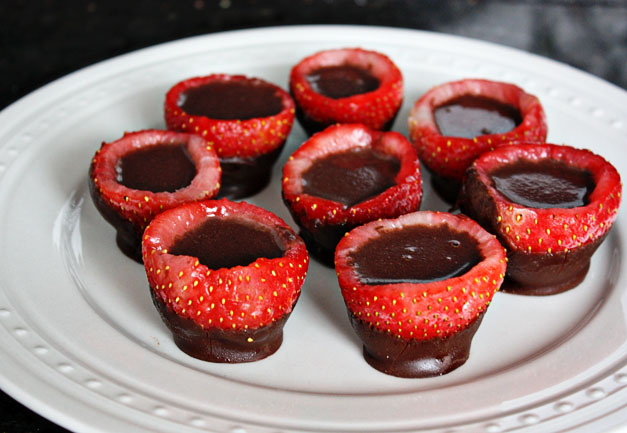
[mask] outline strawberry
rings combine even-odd
[[[447,201],[454,202],[461,186],[465,170],[476,157],[485,152],[513,141],[543,142],[547,134],[546,116],[538,98],[525,92],[514,84],[478,79],[467,79],[459,81],[450,82],[434,87],[417,100],[409,116],[409,125],[410,139],[414,144],[422,161],[434,175],[433,182],[436,191]],[[483,97],[517,109],[521,118],[520,124],[507,132],[485,134],[469,138],[442,135],[435,120],[434,110],[456,99],[465,96]]]
[[[91,196],[96,207],[103,216],[117,231],[117,244],[124,253],[137,261],[141,262],[141,236],[145,228],[153,217],[161,212],[183,203],[211,198],[216,195],[220,187],[221,171],[217,155],[210,144],[204,139],[196,135],[158,130],[145,130],[125,134],[122,138],[102,145],[93,158],[89,171],[89,184]],[[120,172],[124,158],[147,158],[154,163],[147,172],[148,183],[139,177],[136,184],[131,185],[127,184],[133,172]],[[189,176],[169,192],[167,183],[158,183],[189,171]],[[169,149],[175,153],[163,154],[161,161],[151,159],[150,151],[165,151]],[[176,157],[185,170],[173,164]],[[176,153],[182,144],[185,151]],[[164,170],[158,174],[151,170]]]
[[[296,304],[307,271],[309,258],[303,241],[278,217],[266,210],[244,202],[237,203],[222,199],[187,204],[162,213],[154,219],[144,233],[142,250],[146,273],[157,306],[180,348],[193,356],[215,362],[238,362],[255,360],[269,355],[277,349],[282,339],[282,326]]]
[[[238,198],[249,196],[263,189],[269,183],[272,166],[278,157],[293,125],[295,113],[294,102],[288,93],[279,87],[263,80],[239,75],[214,74],[187,79],[176,84],[167,93],[165,101],[165,120],[169,129],[197,134],[203,136],[215,147],[223,169],[223,186],[219,196]],[[192,98],[193,91],[197,91],[199,96]],[[195,102],[188,107],[185,102]]]
[[[403,215],[395,219],[373,221],[351,231],[339,242],[335,254],[335,267],[342,294],[353,326],[363,341],[365,358],[372,366],[389,374],[406,377],[419,377],[443,374],[464,363],[467,358],[471,340],[494,294],[503,282],[506,266],[505,250],[495,238],[470,219],[462,215],[427,211],[421,211]],[[448,260],[456,260],[455,253],[460,257],[454,268],[447,268]]]
[[[334,251],[338,241],[346,232],[359,225],[381,218],[392,218],[418,209],[422,198],[420,163],[412,146],[400,133],[374,131],[362,125],[352,124],[333,125],[314,135],[299,147],[289,158],[283,169],[282,192],[283,199],[301,230],[301,234],[308,244],[311,253],[324,263],[332,265]],[[344,155],[355,156],[353,152],[361,149],[371,149],[379,155],[399,162],[400,166],[389,187],[355,203],[344,203],[338,198],[326,198],[308,193],[304,185],[304,177],[316,162],[334,155]],[[344,162],[345,175],[333,183],[340,185],[351,182],[351,189],[357,189],[370,178],[363,179],[351,173],[360,173],[361,166],[351,167]]]
[[[290,90],[296,102],[299,121],[309,135],[336,123],[362,123],[375,130],[389,130],[401,105],[403,97],[403,79],[400,70],[388,57],[383,54],[358,48],[348,48],[322,51],[305,58],[292,68],[290,76]],[[339,79],[338,89],[328,89],[322,93],[316,80],[320,71],[330,66],[328,80]]]
[[[508,280],[503,288],[523,294],[544,295],[558,293],[576,286],[585,277],[591,256],[607,235],[616,217],[620,203],[621,191],[620,176],[614,167],[602,157],[585,150],[551,144],[519,144],[499,148],[484,154],[475,161],[468,170],[460,197],[460,206],[462,210],[481,224],[489,231],[495,234],[508,251]],[[547,172],[563,173],[556,178],[551,176],[548,181],[538,178],[536,186],[529,180],[523,190],[533,191],[547,203],[528,203],[521,197],[516,197],[505,187],[495,187],[501,176],[513,167],[526,167],[522,164]],[[550,185],[562,184],[561,178],[572,173],[579,173],[582,195],[581,202],[551,204],[551,195],[561,199],[559,190]],[[523,179],[514,179],[520,185]]]

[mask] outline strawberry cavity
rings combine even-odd
[[[381,218],[391,218],[419,209],[422,195],[420,164],[415,151],[409,142],[400,133],[374,131],[362,125],[353,124],[333,125],[312,136],[292,154],[283,168],[282,191],[284,200],[313,254],[327,264],[332,265],[334,251],[338,241],[346,232],[359,225]],[[391,179],[391,184],[373,195],[355,203],[343,202],[340,197],[332,197],[337,186],[339,195],[351,192],[346,190],[363,188],[363,183],[371,183],[376,187],[378,173],[373,168],[352,162],[359,159],[358,151],[370,150],[382,158],[395,160],[399,170]],[[338,155],[342,158],[341,162],[329,163],[339,165],[344,172],[340,179],[326,179],[324,170],[317,177],[322,179],[331,193],[325,197],[308,192],[304,180],[314,165]]]
[[[109,143],[103,143],[93,158],[89,171],[89,185],[92,198],[96,207],[106,220],[117,229],[117,244],[124,253],[137,261],[141,261],[141,234],[155,215],[184,203],[202,200],[214,197],[220,188],[221,170],[218,158],[212,146],[203,138],[192,134],[158,130],[145,130],[126,134],[121,138]],[[188,178],[171,189],[163,179],[176,178],[184,168],[191,170]],[[133,166],[149,166],[139,170],[124,169],[123,161],[132,161]],[[173,156],[179,155],[180,164],[174,166]],[[187,161],[190,167],[181,167]],[[156,157],[155,151],[164,155]]]
[[[143,258],[148,279],[155,301],[180,348],[194,356],[212,361],[227,362],[260,359],[257,351],[242,358],[232,354],[233,339],[240,340],[242,345],[253,347],[268,328],[280,325],[271,339],[280,344],[282,325],[291,312],[298,298],[308,267],[308,256],[304,243],[280,218],[261,208],[244,202],[236,203],[225,199],[188,204],[163,213],[153,220],[145,232],[143,240]],[[177,333],[181,320],[191,331]],[[190,250],[189,242],[200,244]],[[196,341],[191,341],[190,333],[196,335]],[[224,256],[233,258],[230,263],[226,260]],[[279,347],[273,343],[274,351]],[[207,332],[214,332],[209,338]]]
[[[547,132],[546,116],[538,98],[527,93],[517,86],[512,84],[481,79],[465,79],[458,81],[445,83],[432,88],[415,102],[409,118],[409,127],[410,139],[415,146],[422,161],[434,175],[433,181],[435,189],[441,196],[453,203],[460,189],[465,170],[476,157],[489,150],[514,141],[541,142],[545,140]],[[473,137],[451,136],[444,135],[438,127],[434,114],[436,109],[461,98],[478,98],[500,104],[505,108],[517,111],[521,122],[509,131],[494,133],[479,134]]]
[[[402,102],[403,96],[403,79],[400,70],[388,57],[383,54],[358,48],[348,48],[321,51],[305,58],[292,68],[290,76],[290,90],[296,102],[299,121],[309,135],[335,123],[361,123],[375,130],[388,130],[391,126]]]

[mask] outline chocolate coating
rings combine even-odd
[[[497,210],[495,203],[490,197],[489,188],[480,178],[475,167],[470,167],[460,197],[459,204],[462,211],[477,222],[488,231],[496,235],[507,250],[508,262],[506,278],[501,290],[522,295],[550,295],[560,293],[576,286],[585,278],[590,264],[590,258],[604,239],[604,236],[590,243],[567,252],[561,251],[549,253],[531,253],[519,249],[514,245],[510,245],[506,238],[499,235],[499,225],[496,220]]]
[[[479,316],[468,326],[462,330],[445,338],[434,338],[427,340],[404,340],[378,330],[349,312],[350,323],[363,343],[363,352],[364,358],[373,368],[390,375],[406,378],[420,378],[438,376],[452,371],[465,363],[469,356],[472,339],[482,321],[483,315]]]
[[[265,188],[269,183],[271,179],[273,165],[278,158],[284,146],[282,145],[270,152],[254,157],[240,158],[242,157],[224,158],[219,159],[222,170],[222,184],[217,198],[228,198],[232,200],[243,198],[256,194]]]
[[[369,240],[349,255],[349,263],[359,277],[362,284],[376,285],[400,283],[409,283],[420,284],[453,278],[464,274],[483,259],[476,240],[464,232],[459,232],[443,224],[432,227],[420,225],[403,227],[399,229],[381,231],[380,236]]]
[[[108,223],[112,225],[116,230],[116,243],[118,247],[125,255],[138,263],[143,263],[141,247],[141,241],[142,233],[128,220],[124,218],[112,208],[110,206],[97,191],[93,182],[89,182],[90,194],[95,206]]]
[[[215,81],[196,87],[191,88],[182,93],[178,104],[180,108],[190,115],[205,116],[213,119],[232,120],[246,120],[254,118],[273,116],[281,112],[283,108],[282,100],[274,87],[264,83],[251,83],[247,81]]]
[[[311,117],[301,109],[298,104],[296,107],[296,117],[298,121],[305,131],[309,136],[313,135],[315,133],[323,130],[329,126],[338,123],[335,121],[321,122]],[[399,110],[383,125],[380,130],[383,131],[389,131],[392,127],[394,123]]]
[[[117,181],[128,188],[156,192],[173,192],[189,185],[192,181],[196,174],[196,167],[187,152],[184,144],[175,145],[167,144],[161,144],[138,149],[121,157],[116,166],[117,176]]]
[[[285,249],[284,243],[276,234],[263,226],[235,217],[228,218],[209,218],[197,227],[184,233],[181,237],[177,239],[168,252],[173,255],[186,255],[198,258],[200,263],[211,269],[229,268],[237,266],[246,266],[262,257],[270,259],[284,256]]]
[[[455,137],[472,138],[483,135],[504,133],[512,130],[522,122],[522,116],[517,108],[486,97],[470,95],[463,95],[447,102],[434,110],[434,118],[441,135]]]
[[[289,316],[289,312],[278,320],[267,325],[254,329],[232,330],[224,330],[216,328],[203,328],[190,319],[180,317],[171,310],[167,306],[161,299],[156,296],[155,291],[150,289],[152,300],[165,324],[172,333],[175,344],[184,352],[191,356],[205,361],[221,363],[238,363],[255,361],[265,358],[278,350],[282,343],[283,337],[283,327]]]
[[[332,268],[334,267],[334,260],[335,248],[345,233],[356,227],[356,225],[344,223],[334,225],[320,222],[316,222],[316,226],[313,232],[304,227],[299,223],[300,230],[299,235],[305,243],[310,256],[325,266]]]
[[[380,83],[378,79],[367,70],[358,66],[348,64],[340,65],[328,66],[317,69],[307,75],[307,81],[316,92],[333,99],[337,99],[374,91],[379,87]]]
[[[584,206],[589,203],[588,197],[594,189],[595,185],[592,175],[587,171],[574,168],[562,162],[545,159],[537,162],[522,160],[502,166],[489,173],[496,189],[511,201],[527,207],[538,208],[571,208]]]
[[[302,175],[303,193],[339,202],[349,207],[376,196],[396,184],[394,180],[400,169],[400,161],[394,157],[374,150],[370,148],[357,148],[345,152],[331,154],[317,160]]]

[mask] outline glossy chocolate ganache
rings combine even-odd
[[[272,116],[281,112],[283,108],[282,100],[273,86],[262,83],[252,83],[245,81],[217,81],[191,88],[182,93],[178,104],[180,108],[190,115],[208,117],[213,119],[230,120],[245,120]]]
[[[184,144],[160,144],[139,149],[123,156],[116,165],[117,181],[128,188],[156,192],[172,192],[190,185],[196,174],[196,168],[186,149]]]
[[[400,161],[394,157],[369,148],[356,148],[345,152],[330,154],[315,161],[302,175],[303,193],[339,202],[349,207],[376,196],[396,184],[395,178],[400,169]]]
[[[494,170],[489,173],[496,189],[509,200],[527,207],[536,208],[571,208],[584,206],[588,204],[588,197],[594,189],[595,185],[592,175],[587,171],[570,166],[563,162],[555,160],[545,159],[538,161],[531,161],[522,159],[513,163],[505,165]]]
[[[355,270],[363,284],[374,285],[402,283],[420,284],[444,280],[462,275],[483,260],[477,241],[466,233],[457,231],[444,224],[436,226],[409,226],[398,229],[382,231],[378,237],[368,241],[349,256],[349,262]],[[364,343],[364,357],[371,366],[385,373],[401,377],[430,377],[444,374],[453,370],[463,364],[468,358],[472,339],[481,322],[482,316],[474,320],[469,326],[457,333],[444,338],[434,338],[427,340],[406,340],[397,338],[379,330],[349,312],[352,325]]]
[[[273,258],[282,257],[285,251],[283,243],[274,233],[260,225],[239,218],[210,218],[198,227],[185,233],[184,236],[180,237],[170,249],[170,254],[177,255],[186,255],[197,257],[200,263],[211,269],[229,268],[237,266],[246,266],[260,258]]]
[[[471,138],[483,135],[509,132],[522,123],[522,117],[519,110],[515,107],[487,97],[468,95],[463,95],[447,102],[434,110],[434,118],[441,135],[454,137]]]
[[[447,225],[432,227],[417,225],[383,232],[380,236],[367,242],[364,246],[351,254],[351,264],[357,273],[362,283],[372,285],[403,283],[421,284],[453,278],[464,274],[482,260],[476,241],[466,233],[454,231]]]
[[[212,269],[227,268],[247,265],[262,257],[270,259],[283,256],[285,252],[285,242],[280,236],[287,235],[287,231],[276,233],[262,226],[249,221],[237,218],[218,219],[212,218],[203,223],[197,228],[186,233],[177,240],[170,250],[170,254],[179,255],[187,255],[197,257],[201,263]],[[232,363],[249,362],[262,359],[274,353],[280,347],[283,337],[282,328],[290,315],[285,313],[280,319],[256,329],[226,330],[215,328],[203,328],[190,319],[184,318],[171,311],[163,301],[155,295],[155,291],[151,290],[153,301],[164,321],[173,334],[176,345],[188,355],[211,362]]]
[[[322,67],[307,74],[307,80],[312,87],[316,92],[333,99],[337,99],[365,93],[376,90],[380,84],[379,80],[369,71],[361,67],[348,64]]]

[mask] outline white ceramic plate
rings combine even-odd
[[[286,87],[290,67],[306,55],[325,48],[360,46],[386,53],[403,69],[407,95],[394,129],[407,134],[407,116],[414,101],[434,84],[466,77],[482,77],[513,82],[540,97],[549,117],[549,141],[589,148],[613,162],[624,177],[627,173],[624,147],[627,128],[627,93],[601,80],[552,61],[491,44],[418,31],[355,27],[289,27],[208,35],[158,46],[107,61],[67,76],[18,101],[0,114],[0,385],[6,392],[61,425],[83,432],[157,431],[170,432],[214,431],[219,433],[473,431],[477,432],[595,430],[612,428],[627,423],[627,284],[626,259],[627,213],[623,208],[614,229],[595,256],[587,279],[576,289],[556,296],[539,298],[497,294],[474,340],[469,361],[447,376],[418,380],[391,378],[369,367],[362,358],[361,346],[351,330],[333,271],[312,263],[301,298],[285,329],[284,344],[276,354],[255,364],[217,365],[195,360],[178,351],[153,307],[142,267],[123,256],[115,246],[114,231],[95,210],[86,189],[87,167],[100,142],[116,139],[125,131],[164,126],[162,112],[164,94],[173,83],[191,76],[215,72],[240,73],[261,77]],[[280,165],[306,136],[296,124],[269,187],[251,200],[293,223],[279,196]],[[445,209],[427,183],[423,209]]]

